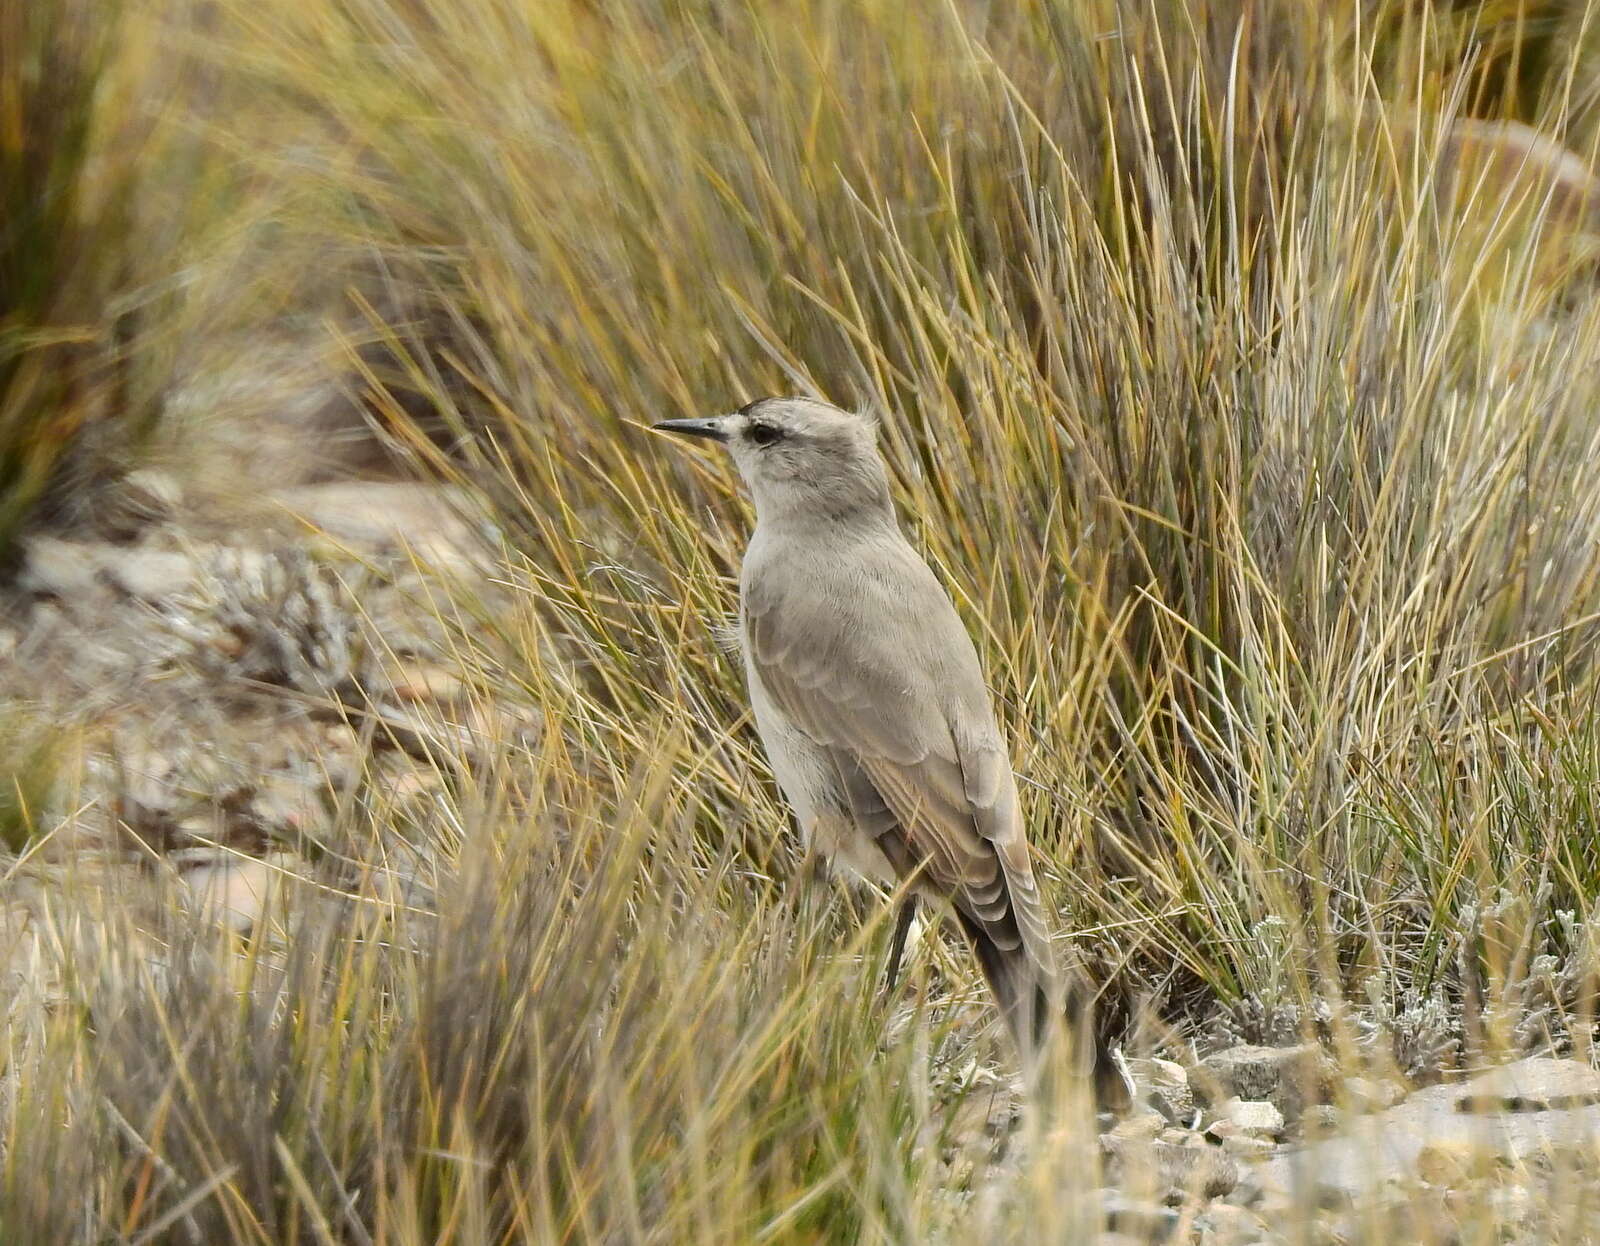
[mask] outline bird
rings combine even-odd
[[[971,946],[1027,1069],[1037,1067],[1049,1036],[1070,1009],[1088,1034],[1088,991],[1063,976],[1029,849],[1010,759],[975,647],[948,594],[899,527],[874,420],[811,397],[766,397],[716,417],[663,420],[650,426],[657,432],[716,442],[728,450],[754,502],[756,522],[742,560],[737,633],[755,725],[774,776],[791,808],[806,849],[856,877],[906,893],[889,956],[890,989],[916,896],[953,918]],[[1094,1082],[1101,1093],[1117,1083],[1105,1045],[1091,1038]]]

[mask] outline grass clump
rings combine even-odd
[[[62,784],[62,759],[67,742],[63,731],[54,728],[33,712],[9,710],[0,722],[0,842],[9,853],[20,854],[59,814],[57,803]]]
[[[0,559],[15,556],[15,537],[29,522],[92,520],[108,481],[127,468],[149,439],[175,366],[174,340],[186,327],[176,274],[203,231],[208,166],[177,120],[191,103],[180,32],[198,10],[184,0],[53,0],[45,4],[9,5],[0,17],[0,440]]]

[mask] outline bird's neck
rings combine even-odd
[[[790,533],[809,532],[821,537],[860,533],[864,534],[886,530],[899,531],[886,479],[880,474],[864,474],[857,476],[835,476],[825,480],[808,482],[803,490],[779,489],[758,491],[755,497],[758,524],[779,527]]]

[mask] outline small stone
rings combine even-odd
[[[417,766],[404,770],[396,776],[390,788],[391,794],[396,801],[404,801],[429,798],[437,794],[443,788],[444,778],[437,769]]]
[[[95,592],[99,585],[99,575],[108,558],[121,552],[109,547],[46,537],[36,537],[24,542],[22,567],[18,579],[19,587],[31,593],[66,598]]]
[[[1190,1080],[1197,1094],[1210,1104],[1232,1097],[1273,1102],[1286,1117],[1297,1118],[1307,1105],[1323,1101],[1334,1073],[1332,1063],[1316,1044],[1304,1044],[1292,1047],[1275,1048],[1240,1045],[1208,1056],[1193,1072]]]
[[[460,700],[466,691],[466,686],[461,679],[442,667],[432,663],[416,663],[401,668],[396,674],[393,683],[394,695],[401,700],[413,703],[423,702],[450,704]]]
[[[1129,1058],[1126,1062],[1127,1070],[1134,1082],[1139,1098],[1153,1107],[1170,1121],[1179,1122],[1192,1120],[1195,1110],[1194,1094],[1190,1086],[1187,1072],[1183,1066],[1173,1061],[1154,1058]]]
[[[231,857],[193,868],[183,873],[180,879],[196,912],[209,919],[241,932],[249,931],[268,912],[281,890],[284,873],[292,871],[298,860],[288,854],[274,854],[266,859]]]
[[[1421,1180],[1435,1186],[1451,1189],[1496,1174],[1507,1165],[1505,1158],[1498,1149],[1474,1139],[1462,1137],[1447,1137],[1428,1140],[1417,1155],[1416,1170]]]
[[[112,515],[107,516],[108,526],[119,535],[133,535],[147,525],[171,520],[183,504],[183,487],[175,476],[159,469],[141,468],[127,473],[115,485],[112,497]]]
[[[278,772],[267,776],[251,795],[248,801],[249,813],[264,827],[282,832],[302,833],[321,821],[324,810],[320,794],[306,782],[288,773]]]
[[[1179,1214],[1170,1209],[1155,1203],[1136,1200],[1118,1190],[1101,1191],[1100,1201],[1107,1229],[1116,1234],[1127,1234],[1142,1242],[1163,1239],[1175,1229],[1179,1222]]]
[[[196,563],[186,555],[173,551],[134,548],[122,551],[120,557],[106,565],[105,573],[116,587],[133,597],[152,602],[179,594],[191,586],[197,575]]]
[[[309,527],[358,552],[377,553],[413,552],[426,562],[444,561],[454,566],[482,555],[488,547],[486,527],[469,517],[470,505],[464,495],[447,487],[401,482],[349,481],[300,486],[279,491],[274,500]]]
[[[1285,1125],[1284,1116],[1273,1103],[1261,1100],[1244,1100],[1233,1096],[1217,1106],[1215,1119],[1206,1132],[1210,1134],[1220,1130],[1218,1137],[1243,1134],[1248,1136],[1275,1135],[1281,1133]]]
[[[1509,1184],[1492,1188],[1485,1197],[1485,1210],[1491,1223],[1502,1228],[1520,1228],[1527,1225],[1536,1218],[1539,1212],[1539,1201],[1533,1190],[1522,1184]]]
[[[1405,1098],[1406,1092],[1404,1087],[1392,1079],[1374,1079],[1358,1076],[1354,1076],[1343,1079],[1344,1098],[1355,1111],[1362,1112],[1382,1111],[1395,1105]]]
[[[1461,1112],[1491,1113],[1563,1110],[1600,1103],[1600,1072],[1577,1060],[1535,1057],[1511,1063],[1475,1077],[1460,1086],[1456,1107]]]
[[[1118,1139],[1149,1141],[1162,1134],[1166,1127],[1166,1123],[1163,1117],[1156,1113],[1139,1113],[1119,1120],[1112,1128],[1106,1136]]]
[[[1243,1207],[1223,1202],[1214,1202],[1200,1215],[1198,1225],[1208,1246],[1230,1246],[1255,1242],[1270,1235],[1269,1227],[1263,1217]]]
[[[1220,1139],[1220,1147],[1227,1154],[1242,1157],[1260,1156],[1270,1154],[1276,1149],[1276,1144],[1269,1138],[1245,1134],[1231,1134]]]

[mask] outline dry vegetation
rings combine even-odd
[[[166,727],[191,741],[226,734],[192,707],[254,695],[285,721],[335,723],[363,747],[313,822],[267,843],[300,863],[250,937],[215,930],[178,904],[150,817],[90,763],[109,707],[33,688],[0,706],[11,779],[0,795],[8,903],[29,915],[14,991],[0,1099],[0,1236],[11,1242],[1086,1242],[1098,1228],[1095,1128],[1080,1103],[1012,1129],[995,1106],[1009,1058],[961,949],[921,940],[903,1007],[876,998],[885,910],[805,881],[714,626],[729,609],[749,511],[722,464],[661,451],[639,425],[799,389],[878,412],[903,516],[974,630],[1012,740],[1040,864],[1069,936],[1100,969],[1134,1047],[1178,1052],[1210,1035],[1317,1038],[1353,1070],[1425,1077],[1516,1049],[1590,1050],[1596,942],[1600,549],[1600,309],[1593,300],[1591,204],[1449,123],[1459,113],[1524,120],[1589,156],[1600,77],[1585,4],[1309,7],[1300,0],[943,4],[910,21],[900,2],[135,1],[47,0],[0,17],[0,539],[23,522],[80,522],[92,480],[176,426],[178,383],[287,339],[311,357],[342,351],[363,411],[394,461],[477,496],[500,539],[492,572],[421,576],[403,561],[367,571],[427,615],[428,645],[480,709],[515,703],[536,731],[400,729],[378,685],[392,637],[348,569],[295,569],[273,604],[208,603],[238,647],[163,647]],[[1488,1213],[1443,1201],[1415,1214],[1408,1240],[1452,1242]],[[63,847],[83,840],[144,864],[115,895]],[[432,775],[421,801],[394,789],[394,752]],[[1555,1237],[1594,1190],[1535,1210]],[[1391,1241],[1392,1223],[1355,1221],[1356,1240]]]

